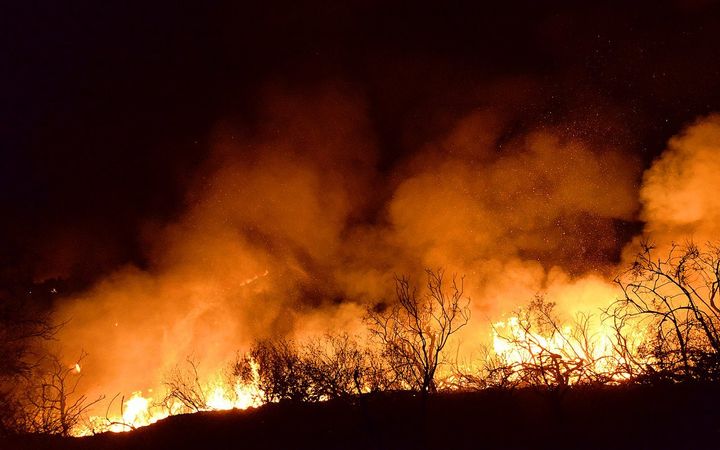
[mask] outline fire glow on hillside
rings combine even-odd
[[[506,389],[557,396],[594,387],[720,382],[720,86],[720,6],[706,1],[670,0],[666,2],[622,4],[469,2],[457,6],[360,2],[321,2],[316,5],[214,2],[168,8],[163,5],[68,7],[58,5],[41,12],[34,3],[7,30],[18,41],[10,56],[7,104],[8,158],[0,166],[0,437],[30,433],[66,436],[129,432],[173,415],[266,406],[321,402],[320,409],[395,395],[426,400],[440,391],[492,393]],[[106,434],[117,441],[135,436]]]
[[[720,117],[706,117],[672,140],[666,153],[644,174],[640,199],[646,230],[626,247],[617,263],[590,266],[569,249],[605,246],[598,233],[610,232],[612,221],[631,215],[637,203],[629,194],[636,170],[611,149],[590,149],[578,142],[565,142],[547,134],[531,135],[518,142],[515,150],[500,158],[488,155],[480,163],[442,148],[469,145],[464,135],[493,134],[479,116],[466,117],[445,142],[432,147],[408,164],[410,172],[398,182],[387,206],[389,226],[351,228],[344,224],[364,201],[351,193],[366,189],[372,178],[362,172],[372,167],[365,143],[356,154],[322,153],[326,147],[357,144],[362,122],[356,103],[331,95],[318,113],[299,116],[285,103],[276,111],[290,127],[308,128],[311,115],[332,114],[338,127],[329,142],[323,135],[297,141],[322,152],[311,159],[293,153],[293,140],[260,143],[262,150],[250,158],[234,159],[232,145],[220,138],[214,170],[192,195],[192,206],[183,219],[160,232],[153,270],[123,268],[65,307],[59,316],[69,321],[60,334],[65,351],[84,349],[90,355],[82,365],[88,399],[111,392],[120,394],[92,411],[92,418],[73,432],[127,431],[182,412],[244,408],[275,400],[264,392],[256,372],[262,361],[253,361],[255,376],[243,379],[228,375],[232,354],[249,352],[255,341],[281,336],[302,345],[333,331],[370,343],[363,320],[366,305],[394,303],[390,273],[406,273],[423,282],[416,267],[438,265],[464,277],[464,296],[471,299],[472,320],[450,340],[458,360],[439,364],[436,385],[460,390],[469,386],[600,383],[623,382],[660,357],[648,350],[654,331],[630,320],[630,311],[618,325],[618,315],[609,313],[626,288],[649,274],[625,272],[614,284],[611,276],[623,273],[642,250],[640,238],[657,241],[656,257],[668,252],[673,241],[691,235],[699,244],[713,238],[719,206],[707,186],[718,183],[713,152],[720,147]],[[372,392],[372,382],[355,379],[353,392]],[[334,304],[324,299],[331,294],[344,300]],[[296,307],[302,296],[318,299]],[[521,168],[531,175],[516,177]],[[714,310],[698,306],[713,317]],[[343,173],[345,164],[356,170]],[[543,256],[555,262],[541,264]]]

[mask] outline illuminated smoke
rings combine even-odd
[[[682,240],[693,238],[701,243],[709,239],[716,239],[720,230],[720,157],[720,115],[711,115],[698,121],[670,140],[667,148],[660,157],[645,174],[640,196],[644,205],[643,214],[647,232],[663,240]]]
[[[90,355],[83,371],[95,391],[111,394],[158,387],[164,372],[191,355],[200,361],[200,371],[212,373],[255,338],[292,333],[299,315],[314,314],[339,294],[332,278],[332,271],[341,260],[347,225],[365,208],[374,172],[375,155],[361,100],[336,90],[300,95],[272,95],[265,104],[263,126],[250,137],[243,130],[220,127],[212,154],[187,194],[187,210],[177,222],[147,229],[146,238],[150,267],[145,270],[130,266],[120,268],[82,295],[63,304],[58,317],[71,320],[62,331],[61,340],[68,353],[83,347]],[[342,327],[351,315],[356,320],[360,314],[349,304],[325,314],[324,326],[333,326],[327,318],[335,316]]]
[[[641,167],[618,148],[573,137],[552,127],[506,136],[505,114],[495,114],[492,108],[470,113],[387,171],[379,168],[377,146],[364,99],[341,85],[312,91],[294,92],[275,90],[267,95],[256,126],[240,126],[230,121],[217,126],[210,156],[189,186],[184,214],[171,224],[149,224],[144,235],[149,268],[122,267],[84,293],[62,303],[58,318],[70,320],[61,333],[61,342],[69,355],[82,348],[90,354],[82,368],[90,394],[158,389],[163,374],[190,355],[198,358],[200,372],[213,373],[254,339],[279,335],[301,335],[331,329],[357,331],[365,304],[392,300],[394,273],[419,277],[424,267],[445,267],[449,273],[465,274],[466,292],[473,300],[473,324],[462,332],[465,338],[489,339],[488,321],[528,302],[536,293],[545,293],[566,312],[606,305],[615,295],[609,279],[618,269],[619,251],[624,243],[615,224],[636,219],[641,199],[648,233],[713,235],[720,209],[715,193],[720,188],[718,160],[712,156],[720,135],[720,118],[710,117],[671,141],[668,151],[646,172],[639,198],[637,188]]]

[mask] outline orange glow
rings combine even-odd
[[[576,324],[559,323],[557,328],[545,333],[531,331],[517,315],[493,324],[493,353],[502,359],[516,373],[526,367],[547,364],[540,359],[546,356],[569,374],[562,382],[569,385],[590,381],[583,378],[583,372],[588,371],[593,374],[617,381],[627,380],[631,375],[622,369],[623,358],[617,354],[614,347],[615,331],[607,323],[595,322],[588,328],[584,335],[580,335]],[[589,341],[583,341],[586,336]]]
[[[76,297],[59,302],[58,319],[67,323],[58,336],[68,355],[86,348],[89,355],[82,368],[84,394],[91,398],[118,392],[130,396],[114,403],[106,418],[107,402],[92,409],[90,423],[75,432],[80,435],[103,431],[119,432],[150,424],[170,415],[199,410],[244,409],[262,404],[257,380],[246,385],[226,380],[224,369],[235,351],[248,349],[255,340],[276,337],[301,339],[330,331],[363,334],[362,315],[366,307],[394,301],[393,273],[416,279],[426,266],[465,276],[466,295],[471,299],[472,319],[452,344],[462,358],[469,359],[486,345],[520,377],[522,367],[543,361],[564,366],[561,383],[578,384],[590,376],[620,381],[629,377],[626,357],[616,350],[615,330],[599,316],[620,294],[610,280],[631,264],[639,236],[621,250],[617,224],[635,222],[639,214],[646,222],[644,233],[666,244],[690,233],[704,238],[719,235],[720,197],[704,186],[717,186],[720,119],[712,115],[673,139],[665,155],[646,171],[638,193],[641,168],[619,148],[568,137],[549,128],[504,142],[502,153],[494,149],[503,137],[501,120],[488,112],[472,112],[401,163],[385,193],[374,192],[380,176],[377,151],[363,99],[338,89],[306,94],[271,93],[264,106],[268,125],[241,143],[233,137],[241,134],[225,123],[216,133],[211,157],[187,192],[187,208],[174,221],[148,230],[147,267],[122,266]],[[163,400],[163,376],[191,354],[202,363],[193,385],[199,394],[193,406]],[[560,321],[554,330],[525,327],[519,309],[539,293],[556,303],[559,315],[565,318],[584,312],[594,317],[583,329],[585,342],[573,319]],[[630,351],[646,338],[641,330],[632,330]],[[691,199],[691,216],[681,208]]]
[[[72,434],[79,436],[85,436],[105,432],[124,432],[152,424],[171,415],[187,412],[180,402],[160,402],[155,398],[150,396],[150,391],[146,397],[141,391],[137,391],[122,402],[121,413],[109,414],[103,417],[99,416],[90,416],[87,424],[80,425]],[[230,387],[219,383],[209,383],[204,386],[204,392],[208,393],[205,402],[207,407],[200,410],[207,411],[242,409],[260,406],[262,394],[255,385],[245,385],[237,383]]]

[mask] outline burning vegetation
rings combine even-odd
[[[381,171],[364,100],[341,86],[316,92],[269,94],[257,130],[219,126],[210,158],[188,192],[185,209],[174,221],[146,225],[147,264],[121,266],[86,290],[58,302],[51,318],[3,303],[2,373],[2,431],[76,435],[129,431],[182,413],[249,408],[272,403],[351,401],[371,393],[410,391],[425,399],[440,391],[539,388],[559,398],[574,386],[593,386],[717,381],[720,373],[720,252],[717,241],[720,117],[712,115],[701,119],[672,140],[664,154],[642,175],[639,164],[612,145],[546,128],[515,134],[507,131],[513,121],[491,108],[461,117],[449,131],[406,158],[391,175]],[[639,214],[645,228],[634,237],[621,232]]]
[[[279,402],[319,402],[336,399],[350,400],[367,393],[413,391],[426,395],[442,390],[468,391],[500,388],[542,387],[559,396],[572,386],[675,383],[693,381],[716,382],[720,371],[719,312],[716,301],[720,283],[720,252],[716,246],[674,245],[661,257],[652,245],[645,243],[630,269],[615,280],[622,295],[596,314],[581,312],[569,319],[555,312],[555,304],[539,296],[507,317],[490,325],[491,341],[478,358],[462,361],[458,358],[460,343],[448,353],[450,341],[470,320],[469,298],[464,296],[464,280],[453,277],[449,282],[442,271],[427,270],[427,288],[422,292],[406,278],[395,278],[397,304],[368,306],[364,319],[369,332],[363,337],[340,332],[298,342],[284,338],[258,340],[219,373],[203,376],[200,363],[190,358],[166,372],[160,391],[134,392],[127,398],[118,394],[108,401],[103,416],[91,414],[105,398],[89,399],[78,391],[85,353],[75,363],[64,366],[57,357],[43,357],[36,366],[17,368],[21,392],[6,391],[4,395],[13,401],[14,409],[5,411],[3,426],[9,430],[80,436],[97,433],[130,431],[176,414],[216,410],[241,409]],[[50,330],[37,323],[36,338],[44,338]]]

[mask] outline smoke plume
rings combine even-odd
[[[720,227],[720,198],[717,194],[720,190],[720,115],[711,115],[697,121],[669,141],[667,149],[645,174],[640,196],[644,206],[642,218],[646,223],[646,232],[666,241],[692,238],[700,243],[717,238]]]
[[[330,330],[359,331],[365,306],[393,300],[393,275],[406,274],[421,284],[424,267],[439,268],[465,278],[466,294],[472,299],[473,321],[463,334],[479,340],[489,337],[488,322],[528,302],[536,293],[545,293],[566,312],[605,305],[615,297],[609,278],[619,270],[620,252],[625,243],[617,224],[635,220],[639,210],[648,234],[662,237],[688,235],[709,238],[714,235],[720,213],[717,149],[720,138],[720,117],[710,116],[671,140],[667,151],[645,173],[641,190],[636,189],[642,166],[619,147],[547,126],[509,133],[512,118],[500,107],[488,106],[468,112],[388,168],[381,167],[370,112],[361,94],[340,83],[312,89],[269,88],[253,124],[229,119],[217,125],[209,156],[188,186],[183,214],[169,223],[147,223],[144,236],[148,267],[123,266],[82,294],[62,302],[57,317],[68,322],[60,336],[66,356],[83,349],[90,354],[83,372],[89,380],[89,391],[112,394],[159,387],[164,372],[190,355],[199,359],[201,370],[213,371],[255,339],[279,335],[298,336]]]

